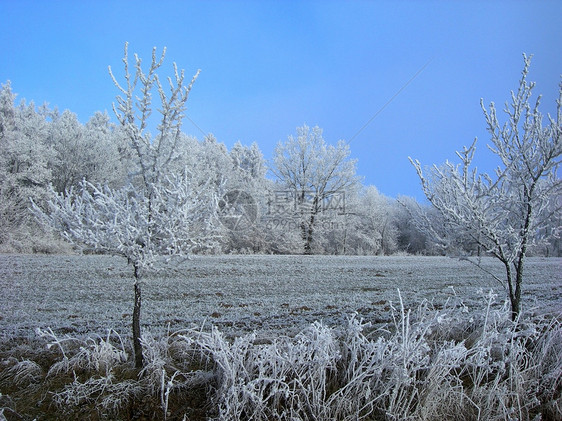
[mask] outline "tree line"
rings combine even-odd
[[[390,198],[380,193],[375,186],[362,184],[346,142],[341,140],[334,145],[325,142],[321,128],[304,126],[296,128],[296,135],[278,144],[271,162],[267,162],[257,144],[247,146],[237,142],[230,150],[210,134],[201,140],[182,131],[181,124],[165,129],[175,137],[168,145],[169,151],[159,151],[149,166],[159,168],[166,164],[168,173],[178,175],[187,172],[201,186],[212,186],[219,212],[213,247],[197,251],[209,253],[286,253],[384,255],[398,253],[421,254],[479,254],[488,251],[477,241],[459,230],[456,235],[440,235],[436,231],[445,227],[443,213],[410,197]],[[52,252],[68,249],[40,226],[30,210],[30,199],[40,207],[44,207],[51,196],[50,185],[56,194],[79,189],[83,180],[100,187],[121,188],[132,181],[138,186],[140,174],[147,174],[135,148],[143,148],[142,144],[131,142],[130,127],[123,121],[115,124],[106,112],[97,112],[83,125],[71,110],[60,111],[22,100],[18,103],[9,80],[0,89],[0,250],[16,252]],[[549,240],[530,245],[528,253],[560,256],[562,252],[560,240],[552,235]],[[545,229],[551,231],[560,225],[560,216],[552,213]],[[148,114],[140,130],[148,134]],[[121,106],[131,107],[133,100],[125,101]],[[158,139],[149,137],[145,146]]]
[[[202,185],[212,186],[218,200],[219,222],[213,247],[204,252],[223,253],[300,253],[329,254],[390,254],[399,252],[431,254],[437,251],[431,241],[412,223],[407,208],[420,206],[414,199],[403,197],[399,202],[383,195],[373,186],[363,186],[355,171],[355,162],[350,157],[349,145],[342,141],[333,146],[324,142],[321,128],[297,127],[297,135],[278,145],[272,163],[267,163],[256,142],[248,147],[238,142],[230,149],[210,135],[201,140],[180,131],[175,141],[167,171],[178,176],[186,171]],[[9,80],[0,90],[0,249],[9,252],[54,252],[68,249],[38,224],[30,209],[30,198],[38,206],[44,208],[53,191],[60,194],[79,189],[84,180],[94,185],[121,188],[133,180],[138,185],[141,164],[124,126],[113,122],[107,112],[96,112],[84,125],[69,109],[62,112],[22,101],[18,103]],[[161,162],[152,162],[155,168],[161,166]],[[235,213],[229,221],[228,211]]]

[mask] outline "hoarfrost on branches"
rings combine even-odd
[[[503,263],[506,271],[505,285],[511,302],[513,318],[517,317],[521,310],[521,294],[525,257],[529,246],[558,235],[562,228],[558,215],[561,209],[562,182],[557,174],[562,154],[562,82],[560,86],[556,117],[547,116],[547,126],[543,124],[543,116],[539,109],[541,97],[538,97],[534,105],[530,103],[535,84],[527,81],[531,57],[524,56],[524,66],[518,90],[511,93],[511,104],[506,103],[504,110],[508,119],[502,125],[498,118],[495,104],[491,103],[488,110],[481,102],[491,140],[490,150],[501,160],[494,174],[479,173],[471,167],[476,148],[476,140],[457,154],[461,161],[458,165],[448,162],[441,166],[434,166],[429,175],[425,174],[419,161],[410,159],[420,178],[424,193],[433,206],[437,209],[449,228],[444,237],[455,235],[469,238]],[[422,214],[417,216],[421,226],[438,236],[439,231],[430,222],[427,215]]]
[[[63,235],[67,240],[81,244],[96,252],[104,252],[125,257],[133,264],[139,276],[146,270],[151,268],[159,256],[185,256],[195,249],[211,245],[215,237],[213,231],[214,194],[207,190],[197,192],[192,189],[188,176],[170,176],[166,183],[152,187],[152,206],[142,191],[130,183],[119,189],[97,186],[85,180],[80,183],[78,189],[71,189],[64,193],[52,192],[52,198],[48,203],[48,209],[45,213],[36,207],[38,216],[47,224]]]
[[[125,256],[134,269],[135,302],[133,312],[133,339],[135,346],[135,363],[138,368],[143,367],[143,360],[140,327],[141,287],[140,280],[143,273],[150,268],[159,256],[179,257],[188,255],[193,251],[213,246],[215,238],[216,185],[196,178],[186,167],[178,171],[178,161],[182,156],[180,146],[184,138],[180,129],[189,93],[199,71],[185,87],[184,74],[174,63],[174,80],[168,77],[169,93],[163,88],[157,73],[164,60],[165,48],[159,59],[154,48],[150,66],[147,72],[143,70],[140,58],[135,54],[135,75],[129,73],[128,44],[125,44],[124,62],[125,74],[125,84],[119,84],[110,67],[110,75],[122,95],[118,96],[114,111],[134,152],[135,170],[131,172],[128,183],[117,189],[99,185],[83,180],[77,189],[71,187],[60,193],[54,192],[45,210],[34,203],[35,212],[39,219],[70,241],[88,246],[93,250]],[[149,118],[152,113],[152,93],[155,89],[160,100],[159,112],[161,119],[154,137],[148,132]]]
[[[278,144],[275,151],[273,172],[284,187],[294,194],[299,208],[301,236],[304,243],[304,252],[308,254],[312,253],[313,243],[315,236],[315,229],[322,212],[322,204],[334,194],[350,194],[356,189],[359,180],[356,174],[356,160],[349,159],[350,152],[349,145],[341,139],[336,146],[326,144],[322,136],[322,129],[316,126],[311,129],[305,125],[297,129],[297,137],[290,136],[286,142]]]

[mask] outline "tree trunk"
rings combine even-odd
[[[513,297],[511,304],[512,304],[512,320],[514,321],[518,318],[521,311],[521,294],[523,277],[524,261],[524,255],[521,255],[518,262],[516,266],[515,283],[515,289]]]
[[[135,360],[135,367],[139,369],[143,368],[144,364],[143,358],[142,345],[140,340],[141,338],[140,322],[141,306],[141,288],[139,280],[139,271],[137,266],[135,266],[134,301],[133,318],[132,323],[133,337],[133,341]]]
[[[518,318],[521,311],[521,294],[523,278],[524,262],[525,260],[531,222],[533,212],[533,208],[530,201],[536,184],[533,184],[528,191],[525,186],[524,192],[527,199],[527,203],[526,216],[523,228],[521,248],[515,267],[515,289],[512,299],[511,297],[512,317],[513,322]]]
[[[515,280],[513,275],[513,271],[509,262],[504,262],[506,269],[506,271],[508,290],[511,308],[511,317],[512,321],[516,321],[519,316],[521,309],[521,291],[523,275],[523,261],[520,261],[515,267]]]
[[[521,311],[521,282],[519,279],[519,273],[517,273],[516,278],[515,294],[511,302],[511,315],[512,321],[516,321],[519,316]]]
[[[320,211],[319,208],[319,199],[317,195],[316,195],[313,200],[312,208],[310,217],[307,229],[306,237],[305,250],[305,254],[309,255],[312,254],[312,246],[314,231],[314,227],[316,216]]]
[[[518,309],[520,304],[516,298],[516,294],[514,288],[513,281],[513,277],[511,264],[508,260],[500,259],[504,264],[506,271],[506,279],[511,308],[511,317],[513,321],[517,318],[519,310]]]
[[[308,226],[305,245],[305,254],[310,255],[312,254],[312,243],[314,228],[313,226],[314,222],[314,214],[312,214]]]

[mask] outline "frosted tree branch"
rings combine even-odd
[[[534,83],[527,81],[531,57],[524,56],[524,67],[517,92],[511,92],[511,103],[506,103],[504,111],[508,120],[502,125],[498,119],[495,104],[491,103],[488,109],[481,103],[491,143],[488,147],[501,161],[493,176],[471,168],[477,141],[457,154],[461,161],[457,166],[447,162],[442,167],[434,166],[427,175],[419,161],[409,158],[420,179],[423,192],[429,201],[440,213],[445,221],[459,233],[472,239],[488,253],[498,258],[506,267],[506,284],[510,296],[514,317],[519,313],[524,260],[528,247],[546,239],[560,231],[559,221],[552,217],[560,210],[559,198],[562,193],[562,183],[556,174],[562,157],[561,114],[562,83],[560,86],[556,120],[549,115],[547,127],[543,125],[543,116],[539,110],[541,96],[537,98],[533,106],[530,105]],[[421,226],[431,233],[435,233],[422,218]]]

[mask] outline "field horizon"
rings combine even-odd
[[[469,309],[481,306],[491,289],[495,295],[497,305],[502,305],[508,296],[491,274],[503,277],[503,266],[493,258],[482,258],[481,263],[485,271],[468,262],[453,258],[433,256],[315,256],[293,255],[221,255],[217,256],[195,256],[190,260],[171,265],[162,265],[143,278],[143,292],[142,327],[154,334],[186,328],[216,326],[230,336],[256,331],[263,335],[294,334],[316,320],[333,326],[345,323],[345,318],[355,313],[373,323],[389,321],[390,305],[398,302],[398,290],[406,306],[414,308],[425,300],[440,308],[449,299],[459,299]],[[0,256],[0,286],[3,292],[0,302],[1,326],[0,337],[3,342],[11,337],[32,337],[36,328],[51,328],[58,333],[85,334],[103,334],[109,328],[128,335],[133,302],[133,271],[124,258],[101,255],[4,255]],[[528,257],[523,288],[523,309],[527,312],[554,313],[562,309],[562,258]]]

